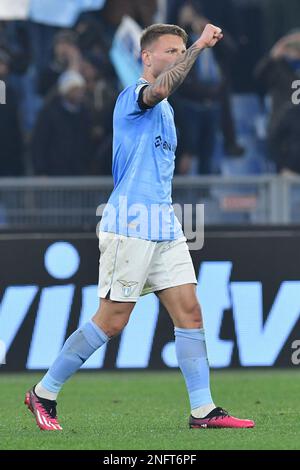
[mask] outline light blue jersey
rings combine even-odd
[[[154,241],[173,240],[183,236],[182,228],[174,213],[171,195],[171,185],[174,171],[177,140],[173,109],[166,99],[149,109],[141,109],[138,100],[140,90],[148,84],[144,79],[140,79],[136,85],[126,88],[119,96],[115,106],[113,122],[114,129],[113,148],[113,167],[114,189],[105,208],[100,226],[100,230]]]

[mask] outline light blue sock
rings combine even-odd
[[[213,403],[210,390],[209,377],[209,367],[206,348],[204,329],[183,329],[175,327],[175,345],[178,364],[183,374],[186,384],[192,410],[206,404]]]
[[[82,365],[96,350],[109,341],[109,337],[91,320],[90,320],[71,335],[65,343],[60,353],[55,361],[41,381],[42,386],[47,390],[51,392],[58,393],[63,385]]]

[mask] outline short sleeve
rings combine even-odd
[[[138,105],[140,109],[140,110],[144,111],[148,109],[149,109],[153,108],[144,103],[143,99],[143,95],[144,91],[149,85],[144,83],[138,85],[135,91],[136,99]]]
[[[151,107],[147,107],[143,102],[142,95],[144,89],[150,85],[144,82],[143,83],[139,83],[133,86],[128,87],[122,91],[117,100],[114,112],[114,119],[123,118],[129,118],[129,119],[142,116],[150,109],[154,109]]]

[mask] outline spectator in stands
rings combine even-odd
[[[100,15],[97,15],[101,22],[108,47],[111,43],[114,35],[124,16],[129,16],[135,20],[142,28],[144,28],[150,25],[154,22],[154,16],[157,10],[157,0],[148,0],[144,2],[140,0],[106,0],[104,7],[100,12]]]
[[[202,14],[217,24],[219,24],[226,33],[228,37],[228,34],[233,42],[238,41],[240,33],[239,17],[238,10],[234,1],[232,0],[222,0],[221,2],[218,0],[189,0],[194,9],[199,13],[197,14]]]
[[[95,157],[91,162],[90,170],[92,174],[111,175],[112,141],[112,127],[113,111],[118,92],[117,88],[107,72],[105,65],[98,57],[91,53],[84,55],[82,63],[82,74],[86,82],[87,91],[86,96],[86,103],[91,112],[92,120],[92,133]]]
[[[30,45],[28,30],[26,22],[20,21],[10,21],[6,22],[0,22],[0,48],[9,49],[11,60],[11,73],[21,74],[25,73],[31,60]]]
[[[80,71],[81,63],[81,53],[77,43],[77,34],[70,30],[63,30],[56,34],[54,39],[53,50],[53,59],[49,65],[41,71],[38,83],[38,91],[43,97],[55,86],[60,75],[67,70],[71,70]]]
[[[282,174],[300,174],[300,106],[291,104],[283,108],[281,113],[270,132],[269,139],[272,156],[276,163],[278,172]]]
[[[17,176],[23,174],[24,168],[22,154],[23,148],[23,144],[18,114],[18,108],[15,95],[7,82],[10,72],[11,58],[8,52],[4,49],[0,49],[0,80],[6,82],[6,104],[0,104],[0,141],[1,149],[0,172],[0,176]]]
[[[224,1],[220,7],[220,2],[213,0],[189,0],[179,12],[178,20],[181,26],[189,31],[191,21],[200,21],[196,18],[203,18],[203,26],[209,22],[220,25],[224,32],[224,40],[215,49],[212,54],[222,73],[222,93],[219,94],[220,108],[220,122],[224,140],[224,153],[232,157],[238,157],[244,154],[244,148],[238,144],[230,99],[231,89],[232,60],[237,52],[238,23],[236,11],[231,0]]]
[[[85,57],[89,56],[97,60],[100,65],[101,62],[101,73],[106,76],[112,87],[114,87],[114,83],[117,79],[115,71],[110,59],[109,53],[110,49],[105,42],[103,31],[95,17],[89,13],[86,13],[81,15],[74,29],[78,38],[78,45],[82,53]]]
[[[58,94],[51,98],[41,111],[36,126],[33,137],[32,147],[32,151],[35,173],[41,175],[51,175],[55,176],[70,175],[88,175],[93,149],[91,131],[91,114],[84,104],[86,85],[84,78],[77,71],[67,71],[59,78],[58,85]]]
[[[185,174],[190,172],[193,161],[193,157],[197,157],[198,162],[196,172],[203,174],[207,174],[211,173],[211,159],[214,148],[221,97],[224,90],[224,79],[220,63],[212,49],[205,49],[200,55],[188,76],[175,95],[174,104],[176,108],[177,122],[179,128],[180,138],[179,159],[177,171],[181,174]],[[188,32],[190,40],[192,41],[201,34],[205,26],[209,21],[204,17],[198,14],[192,6],[185,6],[182,10],[179,18],[180,22]]]
[[[221,128],[224,140],[224,153],[229,156],[234,157],[238,157],[243,155],[244,151],[243,147],[238,143],[230,98],[233,85],[233,77],[239,69],[243,68],[237,60],[239,50],[243,41],[241,28],[241,24],[239,10],[233,0],[222,0],[222,3],[218,0],[191,0],[193,6],[197,13],[204,16],[211,22],[220,26],[224,32],[224,41],[217,46],[215,53],[223,72],[224,86],[221,98],[220,119],[221,117]]]
[[[156,12],[157,8],[157,0],[147,0],[147,2],[142,2],[139,0],[106,0],[106,3],[104,7],[101,12],[102,16],[110,25],[116,29],[122,21],[123,16],[127,15],[131,17],[140,24],[143,29],[153,23],[154,16]]]
[[[60,27],[34,22],[36,21],[27,21],[27,27],[29,38],[31,50],[32,58],[32,62],[34,66],[39,73],[48,66],[51,59],[53,43],[55,35],[59,33],[61,29]]]
[[[272,106],[269,125],[269,140],[271,153],[271,157],[275,159],[279,171],[287,169],[298,172],[300,168],[300,141],[299,114],[298,107],[292,103],[292,83],[296,80],[300,80],[300,30],[289,34],[278,41],[272,49],[267,57],[263,58],[257,67],[255,73],[261,87],[261,91],[270,95],[272,99]]]
[[[103,59],[108,57],[109,50],[105,42],[104,35],[101,27],[99,27],[99,22],[95,16],[90,13],[85,13],[81,14],[74,28],[74,30],[77,35],[78,40],[77,42],[80,49],[84,54],[88,53],[88,52],[99,56]]]
[[[230,57],[227,57],[227,75],[230,80],[230,86],[238,93],[247,93],[256,91],[252,73],[255,65],[264,53],[263,48],[263,36],[266,26],[263,22],[263,17],[262,4],[264,0],[168,0],[168,22],[173,23],[178,23],[179,14],[182,7],[190,4],[202,15],[209,19],[214,24],[218,24],[224,31],[224,38],[230,47],[231,51]],[[224,116],[224,123],[227,121]],[[234,132],[233,128],[230,132]],[[273,0],[270,0],[271,5]]]
[[[293,81],[299,79],[300,73],[299,59],[300,43],[300,30],[297,32],[293,32],[280,39],[273,47],[268,55],[259,62],[255,70],[255,75],[259,84],[261,93],[266,94],[270,94],[272,98],[271,125],[278,115],[282,107],[291,102],[291,85]]]

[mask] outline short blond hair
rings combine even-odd
[[[145,29],[142,34],[140,41],[141,49],[142,51],[148,47],[160,37],[164,35],[175,35],[181,37],[185,45],[187,44],[188,36],[184,29],[176,25],[170,24],[154,24]]]

